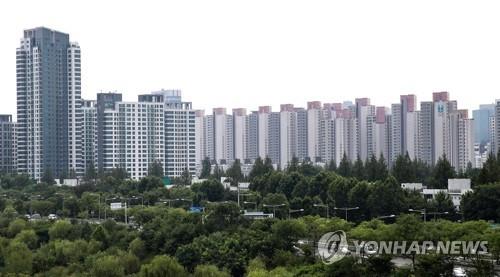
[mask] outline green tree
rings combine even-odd
[[[189,172],[188,168],[185,168],[181,174],[181,176],[179,178],[179,184],[184,186],[188,186],[191,185],[192,177],[191,173]]]
[[[260,156],[255,159],[252,169],[249,174],[250,181],[257,177],[260,177],[266,174],[267,172],[265,167],[263,161]]]
[[[416,177],[416,176],[412,162],[407,152],[405,155],[399,155],[396,160],[393,166],[392,170],[392,174],[396,179],[398,183],[411,183],[415,181]]]
[[[394,177],[390,176],[383,182],[376,182],[373,186],[372,192],[368,198],[368,205],[372,216],[384,216],[394,214],[399,214],[404,208],[404,193],[399,184]]]
[[[129,252],[141,259],[145,258],[146,256],[146,250],[144,241],[140,238],[138,237],[131,241],[128,248]]]
[[[445,193],[441,192],[439,192],[430,203],[430,207],[432,211],[442,213],[447,213],[452,214],[455,212],[455,208],[453,203],[449,195]]]
[[[456,172],[447,159],[446,155],[441,156],[436,163],[432,172],[431,184],[433,188],[439,189],[443,189],[447,188],[448,180],[448,179],[453,178],[455,178],[456,174]]]
[[[330,171],[331,172],[336,172],[337,170],[337,165],[335,160],[333,159],[331,159],[329,163],[325,166],[326,170]]]
[[[55,184],[55,182],[53,172],[50,168],[46,168],[43,173],[41,180],[41,182],[45,183],[46,184],[51,185]]]
[[[32,270],[32,254],[28,247],[24,243],[13,241],[5,250],[3,254],[4,256],[4,261],[5,265],[4,269],[6,273],[26,274],[30,274]]]
[[[96,260],[91,270],[92,276],[101,277],[118,277],[125,276],[124,268],[123,268],[118,257],[108,255],[103,257]]]
[[[51,240],[62,239],[68,239],[73,230],[73,226],[72,225],[69,221],[65,220],[59,220],[53,224],[50,228],[48,232]]]
[[[174,276],[179,277],[188,276],[188,274],[182,266],[173,258],[169,256],[163,255],[155,256],[153,260],[148,264],[144,264],[141,268],[139,276],[144,277],[155,277],[170,276]]]
[[[19,233],[15,236],[14,241],[20,242],[23,243],[31,249],[35,249],[37,247],[38,237],[35,232],[34,230],[30,229],[28,230],[24,230]]]
[[[23,230],[27,229],[28,227],[28,225],[26,221],[21,219],[16,219],[10,222],[7,231],[9,232],[7,232],[10,237],[14,237],[15,236]]]
[[[150,165],[148,171],[148,176],[153,176],[161,178],[164,176],[164,172],[162,164],[157,160],[154,160]]]
[[[202,161],[202,170],[201,170],[199,178],[201,179],[205,179],[209,177],[210,177],[211,171],[211,165],[210,160],[208,157],[204,157],[206,158]]]
[[[343,157],[341,161],[337,170],[338,174],[345,177],[351,177],[352,175],[351,163],[346,154],[344,153]]]
[[[440,276],[453,276],[453,263],[450,258],[442,255],[432,255],[419,255],[418,262],[415,266],[415,277]]]
[[[483,165],[479,173],[478,179],[478,183],[481,184],[485,184],[492,183],[500,181],[500,167],[497,158],[491,153],[490,153],[486,161]]]
[[[473,192],[466,193],[462,198],[461,207],[465,219],[470,220],[479,219],[488,220],[492,220],[496,222],[500,222],[500,183],[496,183],[494,184],[489,184],[476,186]]]
[[[228,277],[230,276],[228,272],[223,271],[219,270],[216,266],[212,265],[197,265],[194,271],[193,277]]]
[[[298,171],[299,165],[299,159],[294,155],[290,161],[289,161],[285,170],[288,173],[290,173]]]
[[[353,165],[352,170],[352,176],[358,179],[359,180],[364,180],[366,179],[365,172],[364,164],[359,155],[358,155],[356,160]]]
[[[382,153],[381,153],[377,162],[377,171],[376,178],[373,179],[375,180],[385,180],[388,176],[388,167],[385,159]]]
[[[241,181],[242,181],[244,177],[242,172],[240,160],[239,159],[235,159],[235,160],[231,166],[231,167],[227,169],[226,174],[227,177],[231,178],[233,185],[235,185]]]
[[[373,181],[377,180],[378,176],[378,170],[379,170],[377,158],[372,154],[370,158],[367,161],[366,159],[365,165],[366,179],[369,181]]]
[[[209,179],[209,180],[204,181],[200,184],[196,184],[192,186],[192,190],[200,196],[202,200],[207,200],[213,202],[222,200],[224,196],[224,188],[222,184],[217,180],[213,179]]]
[[[87,164],[86,169],[85,175],[84,177],[86,181],[89,181],[94,180],[94,182],[97,177],[97,172],[93,161],[91,161]]]

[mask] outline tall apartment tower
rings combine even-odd
[[[280,164],[282,168],[285,168],[292,159],[292,158],[297,157],[297,142],[298,138],[297,131],[297,115],[292,104],[282,104],[280,108],[281,109],[280,114]]]
[[[39,180],[45,170],[50,170],[57,176],[61,176],[73,171],[77,173],[82,173],[81,123],[82,119],[81,102],[81,55],[79,45],[68,40],[70,35],[42,27],[26,30],[16,53],[17,97],[18,133],[18,166],[19,172],[28,174],[32,177]]]
[[[500,99],[497,99],[495,102],[495,118],[493,122],[494,126],[494,139],[495,153],[499,153],[500,149]]]
[[[481,144],[482,147],[489,143],[491,143],[490,138],[491,137],[489,128],[489,124],[490,117],[494,116],[495,112],[495,104],[486,104],[484,105],[480,105],[479,109],[473,111],[474,127],[474,131],[475,143]]]
[[[391,110],[392,114],[391,115],[391,155],[388,159],[390,164],[394,164],[398,156],[404,154],[402,147],[402,131],[403,129],[401,125],[403,116],[402,115],[402,111],[401,104],[391,104]]]
[[[387,119],[388,109],[385,107],[376,107],[376,113],[374,122],[373,141],[373,149],[371,153],[378,159],[381,154],[386,160],[389,156],[388,141],[387,143],[388,137],[387,131],[388,127],[388,123]]]
[[[359,132],[359,152],[361,160],[366,161],[373,153],[373,148],[374,132],[373,127],[374,129],[375,113],[375,106],[371,105],[366,105],[364,106],[360,106],[358,114]]]
[[[449,113],[449,130],[450,134],[449,139],[449,148],[447,157],[453,167],[457,170],[465,171],[469,162],[471,162],[473,167],[475,166],[474,151],[474,130],[473,119],[468,118],[468,110],[456,110]]]
[[[168,145],[165,139],[165,115],[163,99],[159,95],[150,101],[143,99],[138,102],[128,102],[116,101],[121,99],[121,94],[113,93],[99,93],[97,97],[98,147],[98,154],[99,169],[107,171],[117,168],[121,168],[126,170],[130,178],[137,179],[147,176],[150,165],[155,161],[164,165],[164,171],[168,172],[168,168],[165,167],[165,162],[166,158],[165,149]],[[193,116],[193,134],[194,132],[194,114]],[[170,152],[175,155],[179,153],[177,152]],[[194,148],[193,150],[193,161],[194,159]],[[178,158],[183,159],[182,155]]]
[[[152,107],[141,105],[149,109],[148,117],[152,120],[154,120],[159,109],[163,108],[163,115],[164,125],[160,122],[150,123],[150,127],[155,129],[148,132],[151,136],[148,143],[154,145],[154,149],[161,151],[161,147],[157,147],[157,139],[160,143],[164,143],[164,167],[165,175],[171,177],[179,177],[186,170],[195,175],[196,170],[196,134],[195,123],[196,112],[192,108],[192,103],[182,101],[182,94],[180,90],[163,90],[162,90],[139,96],[139,103],[146,102],[151,103]],[[149,155],[150,162],[155,159],[160,162],[163,162],[162,155],[156,156]]]
[[[309,159],[313,162],[321,162],[323,155],[324,123],[323,117],[324,113],[321,104],[321,102],[317,101],[307,102],[307,131],[308,155]]]
[[[214,158],[218,164],[228,164],[233,161],[234,156],[233,139],[234,135],[233,130],[233,119],[232,115],[228,115],[225,108],[213,108],[213,134]]]
[[[297,119],[297,157],[299,161],[303,161],[308,155],[308,151],[307,149],[308,143],[308,139],[307,130],[308,130],[307,123],[308,125],[307,118],[307,112],[308,111],[303,108],[295,108],[296,115]]]
[[[434,162],[434,107],[434,102],[430,101],[420,102],[420,122],[419,126],[420,140],[420,146],[419,159],[428,164],[428,165],[432,165]]]
[[[16,124],[12,120],[12,115],[0,115],[0,173],[17,173],[17,162],[16,139]]]
[[[82,123],[82,135],[81,139],[82,147],[82,153],[83,171],[86,172],[90,167],[94,167],[94,170],[97,166],[97,117],[96,100],[82,100],[82,112],[83,116]]]
[[[233,136],[234,136],[233,140],[234,146],[233,144],[234,152],[234,159],[238,159],[242,164],[247,158],[247,149],[248,143],[247,139],[248,131],[248,120],[247,116],[246,109],[242,108],[233,109]]]
[[[96,166],[99,171],[103,171],[107,169],[112,169],[114,165],[113,158],[114,149],[112,141],[115,133],[118,134],[115,126],[113,118],[119,115],[114,116],[115,104],[122,101],[122,95],[118,93],[98,93],[96,103],[96,127],[95,125],[96,144],[97,162]]]
[[[334,119],[333,146],[333,151],[334,159],[338,165],[341,161],[344,155],[350,160],[352,161],[356,160],[359,154],[358,147],[359,143],[358,124],[358,120],[355,116],[354,112],[348,109],[345,109],[339,112],[337,111]]]
[[[259,155],[259,114],[257,111],[253,111],[246,117],[248,118],[247,139],[247,155],[246,153],[247,158],[244,162],[249,164],[253,162]]]
[[[199,176],[202,168],[202,161],[208,157],[206,149],[207,149],[206,130],[206,121],[205,117],[204,110],[196,110],[195,113],[195,133],[196,141],[195,145],[196,151],[196,171]]]
[[[418,118],[419,114],[416,110],[417,102],[415,95],[410,94],[408,95],[400,95],[400,104],[394,104],[391,106],[392,110],[392,148],[392,153],[391,162],[394,162],[397,156],[408,153],[412,159],[417,158],[418,152]]]
[[[279,164],[280,154],[280,113],[276,112],[272,112],[271,106],[260,106],[258,113],[258,155],[263,159],[267,157],[270,158],[273,164]]]
[[[406,117],[404,127],[404,139],[403,148],[412,160],[415,160],[419,158],[421,145],[420,140],[420,111],[412,111],[406,113]]]

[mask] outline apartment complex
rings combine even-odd
[[[152,162],[161,162],[166,176],[178,177],[186,170],[192,173],[200,169],[203,160],[207,158],[214,164],[229,165],[238,159],[244,164],[251,164],[257,157],[271,159],[274,165],[283,168],[295,157],[300,161],[308,161],[320,165],[333,161],[339,164],[344,156],[353,161],[358,158],[366,160],[373,156],[384,156],[389,166],[393,165],[399,155],[408,154],[411,159],[419,159],[432,165],[441,157],[446,156],[457,170],[464,170],[468,165],[481,166],[483,158],[477,159],[478,151],[498,151],[500,143],[500,100],[490,105],[484,105],[474,112],[474,119],[469,118],[467,110],[458,109],[457,101],[451,100],[448,92],[434,92],[431,101],[421,102],[419,107],[415,94],[401,95],[399,101],[387,107],[372,105],[369,98],[357,98],[354,102],[334,103],[308,102],[305,108],[284,103],[276,113],[271,106],[260,106],[257,110],[248,112],[243,108],[233,109],[230,115],[224,107],[213,109],[211,113],[193,109],[191,102],[183,102],[180,90],[162,90],[140,95],[135,102],[124,101],[120,93],[98,93],[95,100],[81,99],[81,50],[77,43],[70,41],[68,34],[41,27],[26,30],[16,54],[17,100],[17,123],[8,115],[0,115],[0,171],[25,173],[39,180],[47,169],[55,176],[81,176],[91,167],[104,171],[120,168],[125,169],[134,180],[146,176]]]
[[[389,166],[393,165],[399,155],[408,154],[411,159],[415,160],[419,159],[429,164],[434,164],[444,155],[457,170],[465,170],[470,162],[475,167],[474,144],[474,120],[468,117],[468,110],[457,110],[457,102],[449,99],[449,92],[435,92],[431,101],[421,102],[419,111],[415,95],[401,95],[399,103],[392,104],[390,108],[371,105],[369,98],[357,98],[354,105],[347,103],[322,103],[318,101],[308,102],[306,108],[297,108],[290,104],[281,104],[279,112],[272,112],[271,106],[260,106],[257,111],[247,114],[245,109],[234,109],[232,115],[227,115],[224,108],[214,109],[213,114],[206,116],[199,111],[196,121],[207,131],[198,130],[204,137],[197,145],[197,153],[204,152],[197,158],[208,157],[213,163],[228,164],[237,159],[249,164],[258,157],[263,159],[269,157],[276,166],[286,167],[293,157],[297,157],[300,161],[307,160],[320,165],[334,160],[338,165],[344,156],[353,161],[359,158],[365,160],[372,156],[385,158]],[[206,145],[210,145],[213,150],[204,150]],[[198,159],[197,164],[202,164]]]

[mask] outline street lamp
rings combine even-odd
[[[168,207],[171,208],[171,202],[176,201],[178,200],[176,199],[160,199],[159,201],[163,202],[164,204],[168,202]]]
[[[276,208],[285,206],[285,204],[283,203],[281,204],[270,205],[268,204],[263,204],[263,207],[268,207],[273,209],[273,218],[275,218],[275,212]]]
[[[130,198],[135,200],[140,198],[141,200],[141,206],[143,209],[144,205],[144,200],[143,196],[134,196],[136,195],[133,196]]]
[[[410,209],[407,211],[412,212],[418,212],[422,214],[424,219],[424,222],[426,222],[426,218],[427,212],[426,214],[426,210],[425,208],[420,210]]]
[[[426,214],[434,215],[434,222],[436,219],[436,215],[446,215],[450,213],[448,212],[429,212]]]
[[[179,201],[183,201],[191,203],[190,204],[190,206],[192,206],[193,200],[184,198],[178,198],[175,200]]]
[[[304,210],[305,209],[300,209],[292,210],[294,209],[289,209],[288,214],[288,219],[291,219],[291,214],[294,213],[303,212]]]
[[[345,207],[341,208],[337,207],[334,207],[335,210],[344,210],[345,212],[345,220],[348,221],[348,211],[355,210],[359,209],[359,207]]]
[[[314,207],[318,207],[325,208],[326,210],[326,218],[329,218],[329,206],[326,204],[313,204]]]
[[[254,209],[256,209],[257,203],[255,202],[248,201],[244,201],[243,203],[244,205],[249,204],[250,204],[254,205]]]
[[[376,217],[376,219],[382,219],[393,218],[397,217],[393,214],[389,215]]]

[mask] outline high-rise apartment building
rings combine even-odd
[[[154,162],[158,162],[165,166],[165,126],[164,105],[160,96],[150,102],[143,101],[135,102],[131,102],[113,101],[121,99],[121,95],[115,93],[107,94],[101,93],[97,95],[98,120],[98,152],[101,153],[99,157],[99,168],[105,171],[109,171],[116,168],[121,168],[127,171],[130,178],[137,179],[147,176],[150,165]]]
[[[16,124],[12,120],[12,115],[0,115],[0,173],[17,173],[17,162],[16,139]]]
[[[491,142],[490,139],[491,136],[489,126],[490,122],[490,117],[494,116],[495,112],[495,104],[487,104],[483,105],[480,105],[479,109],[473,111],[474,127],[474,131],[475,143],[478,143],[484,145]]]
[[[495,118],[493,122],[494,128],[494,151],[495,153],[499,153],[500,149],[500,99],[498,99],[494,102],[496,103],[495,108]]]
[[[206,121],[204,110],[196,110],[195,113],[195,132],[196,144],[195,142],[196,150],[196,167],[198,175],[201,171],[202,167],[202,161],[209,156],[207,154]]]
[[[233,138],[234,135],[233,130],[233,116],[227,114],[225,108],[213,108],[213,121],[214,157],[218,164],[228,164],[232,161],[234,157]]]
[[[468,119],[468,110],[457,110],[450,113],[448,122],[450,135],[449,140],[449,148],[447,157],[453,167],[458,171],[465,171],[469,162],[475,167],[474,148],[474,136],[473,119]]]
[[[259,114],[257,111],[253,111],[248,115],[247,142],[247,159],[243,162],[248,163],[253,162],[259,155]]]
[[[427,102],[421,102],[420,107],[420,122],[419,126],[420,140],[420,148],[419,159],[428,164],[428,165],[432,165],[434,162],[434,107],[434,102],[429,101]]]
[[[280,164],[282,168],[285,168],[292,159],[292,158],[297,157],[297,143],[298,139],[297,128],[297,114],[292,104],[282,104],[280,114]]]
[[[67,175],[70,171],[81,173],[83,169],[81,141],[81,125],[82,121],[81,102],[81,54],[78,44],[70,42],[68,34],[45,28],[41,27],[26,30],[16,53],[18,135],[18,166],[19,172],[28,174],[35,179],[40,179],[44,171],[49,170],[57,176]]]
[[[82,132],[81,139],[82,149],[82,153],[83,171],[86,172],[91,167],[96,168],[98,163],[97,158],[97,115],[96,100],[82,100],[82,112],[83,116],[82,123]]]
[[[179,177],[186,170],[193,174],[196,172],[196,121],[195,123],[196,112],[192,108],[192,102],[182,102],[182,95],[180,90],[161,90],[150,93],[152,94],[139,96],[139,102],[163,103],[164,119],[164,128],[160,122],[154,123],[155,132],[152,135],[164,137],[164,158],[165,156],[164,167],[165,175],[171,177]],[[156,144],[156,139],[150,139],[149,143]],[[165,133],[158,133],[163,129]],[[155,116],[151,112],[149,116]],[[157,109],[161,106],[155,106]]]
[[[234,159],[239,159],[243,163],[247,158],[247,150],[248,142],[247,138],[248,132],[248,120],[246,112],[246,109],[242,108],[237,109],[233,109],[233,130],[234,136],[233,140],[234,146]]]
[[[324,112],[321,105],[321,102],[317,101],[307,102],[307,140],[308,158],[313,162],[321,162],[324,152]]]

